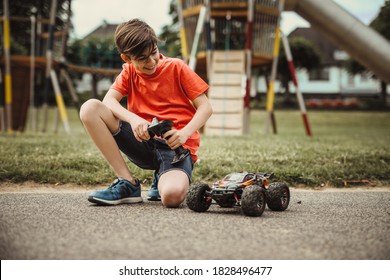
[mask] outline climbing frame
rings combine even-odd
[[[210,87],[208,93],[209,99],[213,108],[213,114],[205,126],[205,133],[209,135],[239,135],[243,134],[244,128],[244,102],[243,97],[245,93],[245,51],[214,51],[213,53],[210,78],[209,83]]]

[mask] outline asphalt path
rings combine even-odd
[[[205,259],[226,259],[311,260],[320,259],[331,260],[390,259],[390,187],[379,189],[341,189],[315,190],[291,189],[291,200],[289,208],[283,212],[274,212],[267,209],[261,217],[247,217],[237,208],[226,209],[213,204],[206,213],[194,213],[184,203],[179,209],[168,209],[163,207],[160,202],[150,202],[145,199],[143,203],[105,207],[93,205],[87,201],[88,191],[62,192],[0,192],[0,256],[1,260],[14,259],[29,259],[114,260],[135,259],[139,260],[170,259],[196,260]]]

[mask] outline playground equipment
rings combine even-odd
[[[37,99],[35,86],[39,83],[39,79],[42,75],[42,72],[46,69],[44,93],[44,122],[42,131],[46,131],[47,117],[47,108],[50,90],[50,84],[52,84],[58,109],[66,132],[70,134],[70,128],[67,118],[67,114],[59,84],[56,69],[58,71],[60,64],[54,60],[55,56],[59,57],[60,48],[54,49],[64,38],[67,30],[63,30],[56,32],[55,20],[57,12],[57,0],[52,0],[51,5],[50,20],[44,19],[40,16],[36,17],[37,10],[33,8],[31,17],[8,16],[8,0],[3,0],[4,15],[1,19],[5,30],[3,38],[4,42],[4,55],[6,91],[5,98],[6,104],[9,108],[5,117],[7,131],[24,131],[27,117],[27,111],[29,104],[32,112],[32,128],[37,131],[37,116],[36,111],[37,103]],[[30,56],[20,55],[11,55],[9,48],[11,35],[9,31],[9,27],[12,21],[26,22],[31,22]],[[71,1],[68,1],[68,19],[70,16],[70,5]],[[48,26],[47,33],[42,32],[46,24]],[[46,57],[41,56],[46,52]],[[11,74],[14,78],[11,81]],[[46,49],[42,46],[46,45]],[[12,69],[10,65],[12,62]]]
[[[28,23],[31,27],[25,24],[23,28],[29,28],[30,38],[30,55],[0,54],[0,65],[5,67],[8,62],[13,65],[9,77],[13,76],[12,83],[10,78],[0,69],[0,81],[1,88],[0,93],[0,130],[5,131],[8,127],[10,131],[25,131],[28,109],[30,109],[31,125],[32,131],[47,131],[48,117],[47,108],[51,102],[55,100],[57,106],[54,115],[54,131],[58,131],[58,123],[61,118],[66,133],[71,132],[61,86],[65,86],[76,109],[80,109],[80,103],[71,79],[69,73],[89,73],[95,76],[106,76],[113,77],[120,73],[121,69],[108,69],[75,65],[66,62],[66,48],[70,23],[71,7],[71,0],[50,0],[50,15],[43,16],[42,7],[38,6],[43,2],[37,1],[38,7],[31,9],[31,16],[27,17],[10,15],[8,26],[6,22],[7,16],[1,16],[0,21],[5,29],[16,23]],[[60,6],[67,11],[61,18],[65,23],[60,27],[55,24]],[[9,44],[12,31],[8,37],[4,31],[3,42]],[[3,86],[5,80],[8,80],[7,87]],[[10,0],[3,0],[6,5]],[[9,110],[4,110],[8,103]],[[4,89],[8,92],[6,99]]]
[[[364,65],[378,76],[382,80],[390,85],[390,43],[385,38],[369,27],[365,25],[360,21],[333,1],[331,0],[286,0],[285,11],[294,11],[305,19],[317,30],[325,37],[337,46],[345,51],[354,58]]]
[[[266,66],[272,63],[272,70],[271,79],[267,96],[267,111],[276,133],[276,127],[273,116],[273,102],[274,98],[273,83],[276,78],[276,67],[279,49],[279,27],[280,15],[283,10],[284,0],[237,0],[233,1],[221,0],[179,0],[178,4],[179,18],[182,25],[181,31],[183,49],[187,50],[188,46],[192,44],[190,64],[202,77],[207,78],[210,86],[208,96],[213,107],[214,113],[205,126],[205,134],[240,135],[249,132],[249,122],[252,69]],[[195,31],[194,26],[204,23],[206,27],[203,36],[199,41],[199,27]],[[191,64],[195,53],[197,53],[197,64]],[[206,10],[206,15],[201,14]]]
[[[311,130],[304,101],[302,93],[301,93],[296,73],[294,64],[293,59],[288,41],[285,35],[281,32],[282,40],[287,60],[293,83],[296,89],[296,92],[299,106],[302,116],[307,136],[311,136]]]
[[[265,132],[271,123],[276,134],[276,125],[273,112],[274,96],[273,82],[276,78],[276,66],[281,36],[279,29],[280,16],[283,10],[293,10],[311,23],[313,27],[322,33],[340,48],[345,50],[384,81],[390,84],[390,44],[380,35],[359,21],[331,0],[206,0],[177,0],[181,30],[181,39],[184,59],[188,59],[189,46],[194,46],[195,27],[199,21],[201,8],[206,6],[205,31],[197,46],[197,56],[196,72],[209,82],[210,88],[208,94],[214,113],[205,126],[205,134],[214,134],[239,135],[249,131],[249,106],[252,74],[251,70],[271,65],[271,74],[267,94],[267,116]],[[288,61],[294,84],[296,88],[299,107],[301,111],[307,136],[311,135],[305,104],[296,79],[292,56],[288,56]],[[288,44],[283,40],[283,45],[287,53]]]
[[[205,134],[217,134],[238,135],[249,131],[249,108],[252,72],[258,68],[267,67],[274,63],[277,46],[277,31],[282,10],[293,10],[306,19],[320,32],[371,70],[383,81],[390,83],[390,44],[377,33],[357,20],[331,0],[195,0],[177,0],[179,17],[183,58],[210,84],[209,97],[215,112],[205,126]],[[9,0],[3,0],[3,15],[0,20],[3,25],[4,52],[0,58],[0,63],[4,68],[0,80],[0,129],[24,131],[28,104],[36,111],[38,90],[45,81],[40,78],[46,75],[49,86],[51,81],[56,92],[56,102],[66,130],[67,119],[56,77],[57,73],[65,81],[74,103],[78,106],[78,99],[67,72],[91,73],[95,75],[114,76],[119,73],[121,69],[103,69],[67,64],[64,60],[67,35],[67,28],[53,32],[46,32],[51,20],[43,18],[39,11],[36,17],[17,17],[6,14]],[[31,21],[31,36],[31,41],[36,41],[35,48],[31,47],[31,56],[16,56],[9,53],[10,34],[9,27],[13,21]],[[303,98],[296,83],[297,96],[302,114],[306,117],[306,134],[310,134]],[[271,85],[268,89],[270,99],[266,100],[270,107],[268,122],[273,117],[273,89]],[[53,47],[51,54],[47,53],[51,39]],[[30,98],[26,98],[26,92],[30,92]],[[58,0],[52,0],[52,11],[54,4]],[[29,82],[24,78],[30,76]],[[70,14],[70,0],[68,5]],[[280,8],[284,2],[284,9]],[[23,83],[16,82],[23,79]]]
[[[3,0],[4,17],[3,18],[4,45],[5,70],[5,116],[1,117],[6,119],[6,123],[7,131],[10,132],[12,131],[12,86],[11,70],[10,49],[10,38],[9,15],[9,9],[8,0]]]

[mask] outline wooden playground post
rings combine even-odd
[[[283,33],[281,33],[283,45],[288,63],[289,68],[291,75],[293,83],[296,89],[297,97],[299,105],[305,128],[307,136],[312,136],[311,132],[310,125],[308,120],[307,113],[302,94],[297,80],[295,68],[291,51],[288,41],[286,37]]]
[[[244,102],[244,107],[243,132],[248,134],[249,130],[250,106],[250,102],[251,80],[252,56],[252,43],[253,27],[254,5],[254,0],[248,0],[248,12],[247,19],[246,36],[246,47],[245,45],[246,52],[246,84]]]
[[[273,133],[275,134],[277,133],[276,122],[274,114],[274,103],[275,95],[274,84],[276,79],[277,69],[278,58],[280,45],[280,31],[279,27],[277,27],[275,35],[275,40],[273,52],[273,59],[271,71],[271,76],[269,82],[267,93],[267,102],[266,106],[267,114],[265,129],[266,134],[268,131],[270,123],[271,124],[273,129]]]
[[[51,79],[54,90],[56,101],[60,115],[62,121],[66,132],[69,134],[70,132],[70,128],[67,114],[66,109],[63,98],[60,88],[56,73],[54,69],[51,69],[50,73],[51,77]]]
[[[2,75],[1,66],[0,68],[0,131],[3,132],[5,131],[5,124],[4,99],[4,95],[3,84]]]
[[[65,69],[66,68],[62,68],[60,71],[60,77],[61,81],[65,81],[67,87],[73,102],[78,112],[80,111],[80,107],[81,107],[79,98],[78,97],[76,91],[74,87],[71,79],[68,73]]]
[[[10,47],[10,37],[9,14],[9,9],[8,0],[3,0],[4,18],[3,22],[4,42],[5,69],[5,105],[6,119],[7,133],[11,133],[13,129],[12,126],[12,83],[11,70]]]
[[[53,87],[58,110],[66,132],[70,134],[70,128],[67,115],[66,109],[61,90],[60,89],[59,84],[56,73],[52,66],[53,60],[54,38],[55,19],[56,15],[57,7],[57,0],[52,0],[51,12],[50,13],[49,34],[48,47],[46,53],[46,72],[45,77],[44,100],[44,117],[43,132],[45,132],[47,127],[48,117],[48,103],[50,83],[51,82]],[[54,122],[55,132],[57,127],[57,122],[56,119]],[[58,116],[56,112],[56,117]]]
[[[271,75],[267,92],[267,103],[266,107],[267,115],[265,127],[265,133],[267,133],[271,122],[273,129],[273,133],[275,134],[277,133],[276,122],[274,114],[274,101],[275,97],[274,84],[276,79],[278,59],[280,46],[280,22],[281,14],[283,10],[284,6],[284,0],[279,0],[279,13],[276,26],[273,52],[272,56],[273,58],[271,71]]]
[[[34,89],[35,85],[35,52],[36,26],[36,15],[35,17],[36,10],[34,10],[33,9],[31,17],[30,15],[31,25],[31,35],[30,40],[31,38],[30,45],[31,43],[30,56],[30,109],[31,113],[32,131],[36,131],[37,129],[37,110],[35,102],[35,93]]]
[[[80,102],[75,89],[73,85],[72,81],[69,75],[65,66],[66,66],[67,41],[69,30],[69,28],[71,24],[71,6],[72,0],[68,0],[67,19],[66,24],[64,30],[64,34],[61,46],[61,56],[62,56],[60,60],[60,81],[65,81],[67,87],[73,102],[78,112],[79,112],[80,108]]]
[[[46,132],[48,119],[48,103],[50,86],[51,74],[52,62],[53,56],[54,34],[55,18],[57,7],[57,0],[52,0],[50,16],[49,31],[49,36],[48,45],[46,53],[46,60],[47,58],[46,65],[45,79],[44,88],[44,92],[43,115],[43,125],[42,132]]]
[[[180,29],[180,37],[182,49],[182,53],[183,59],[184,61],[188,62],[188,48],[187,44],[186,35],[184,24],[184,21],[182,11],[182,0],[177,0],[177,6],[178,14]]]
[[[206,7],[202,6],[200,10],[194,38],[191,50],[191,53],[189,63],[189,67],[194,71],[195,71],[197,59],[197,52],[200,36],[201,35],[203,31],[206,14]]]
[[[210,76],[211,70],[210,71],[211,61],[211,51],[212,47],[211,36],[211,26],[210,22],[211,18],[211,13],[210,0],[205,0],[206,12],[205,33],[206,31],[206,71],[208,80],[210,80]]]

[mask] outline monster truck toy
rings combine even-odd
[[[221,207],[229,207],[240,206],[244,214],[248,216],[261,216],[265,209],[266,203],[269,209],[276,211],[283,211],[287,209],[290,199],[290,193],[289,188],[286,183],[278,182],[268,183],[274,174],[260,173],[253,173],[243,172],[241,173],[230,173],[221,180],[214,183],[211,187],[205,183],[196,183],[190,186],[189,190],[186,197],[186,203],[191,210],[198,212],[204,212],[208,210],[213,200]]]

